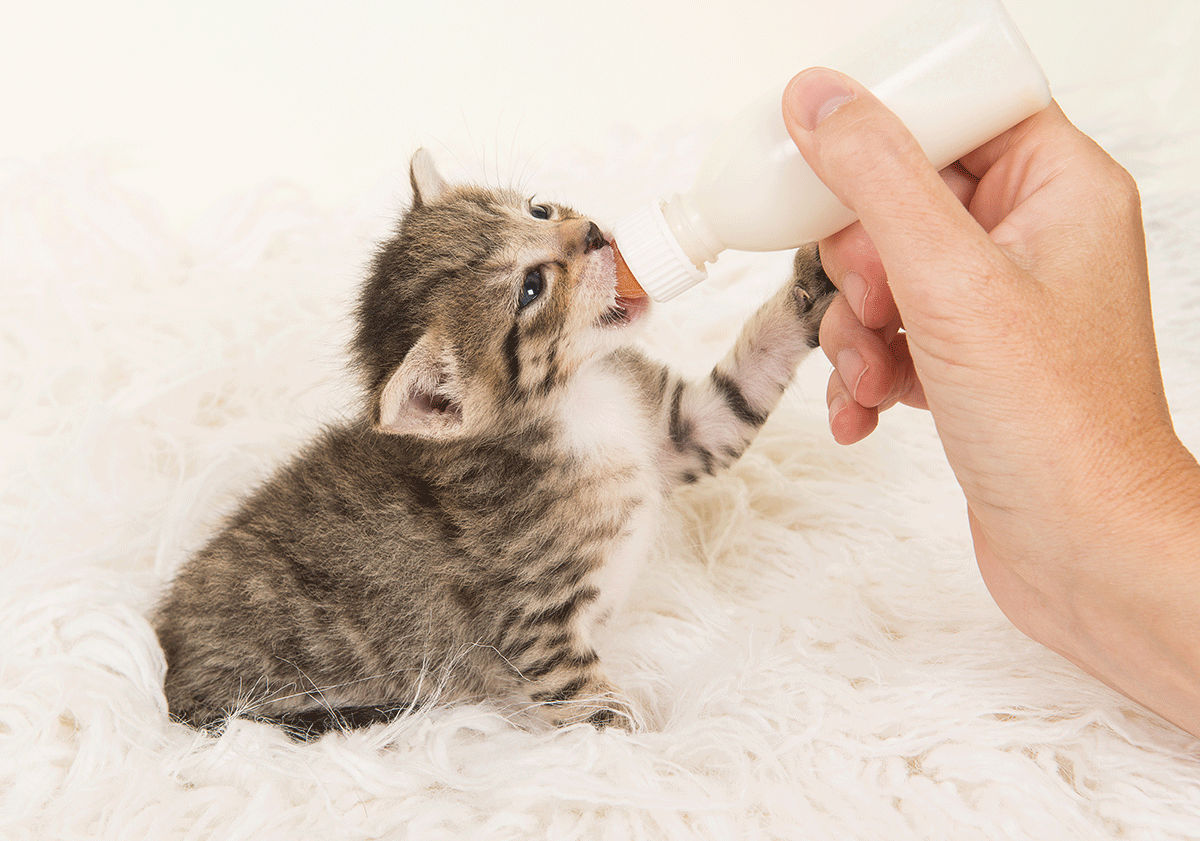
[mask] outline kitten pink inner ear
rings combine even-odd
[[[431,437],[453,437],[463,428],[463,405],[457,379],[453,374],[453,359],[449,357],[428,334],[413,347],[385,385],[380,398],[380,408],[377,430],[392,434],[413,434]]]
[[[410,180],[413,192],[413,206],[418,206],[436,201],[448,188],[448,184],[437,170],[431,155],[423,147],[417,149],[410,160]]]

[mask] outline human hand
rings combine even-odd
[[[1175,436],[1162,386],[1152,324],[1139,195],[1131,177],[1052,105],[938,174],[900,121],[859,84],[835,72],[816,68],[795,77],[784,94],[784,119],[797,146],[820,178],[861,221],[819,243],[822,263],[841,292],[821,324],[821,345],[836,367],[828,387],[831,427],[838,442],[853,443],[873,431],[880,412],[900,401],[930,410],[950,464],[965,493],[979,567],[997,603],[1019,628],[1156,709],[1175,711],[1169,703],[1150,697],[1136,661],[1153,655],[1140,650],[1119,658],[1097,642],[1113,625],[1095,606],[1122,600],[1132,626],[1161,606],[1163,584],[1144,575],[1147,545],[1177,532],[1176,550],[1200,530],[1200,468]],[[1200,733],[1200,713],[1167,715]],[[1200,581],[1184,580],[1199,596]]]

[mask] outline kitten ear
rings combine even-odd
[[[434,202],[445,192],[448,187],[447,183],[437,170],[431,155],[423,147],[417,149],[410,160],[410,179],[413,195],[413,207],[417,207]]]
[[[413,434],[426,437],[443,438],[454,437],[464,431],[462,386],[457,374],[454,356],[448,345],[431,332],[425,334],[410,350],[385,385],[380,395],[376,426],[377,431],[392,434]]]

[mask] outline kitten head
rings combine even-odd
[[[614,252],[597,224],[564,206],[533,202],[511,191],[449,184],[437,173],[429,154],[419,149],[409,166],[414,200],[396,235],[382,247],[359,300],[354,351],[366,381],[372,423],[380,431],[445,439],[496,430],[550,399],[587,361],[603,356],[631,339],[627,328],[643,316],[649,301],[617,297]]]

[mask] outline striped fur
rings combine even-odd
[[[662,502],[674,486],[716,473],[741,456],[775,405],[803,354],[815,345],[817,326],[833,292],[811,248],[797,255],[795,277],[750,320],[734,348],[706,377],[690,382],[630,347],[632,333],[615,312],[611,255],[595,225],[566,208],[554,206],[552,219],[535,219],[526,200],[507,192],[446,185],[427,162],[414,161],[414,205],[378,256],[360,299],[354,352],[366,395],[362,417],[324,433],[243,502],[221,531],[181,569],[157,611],[156,627],[168,661],[166,692],[171,713],[194,726],[218,726],[229,714],[265,718],[301,735],[377,721],[429,703],[492,698],[557,724],[573,721],[630,726],[631,710],[604,674],[596,643],[604,622],[618,609],[652,540]],[[545,273],[544,291],[530,305],[517,307],[521,287],[534,267]]]

